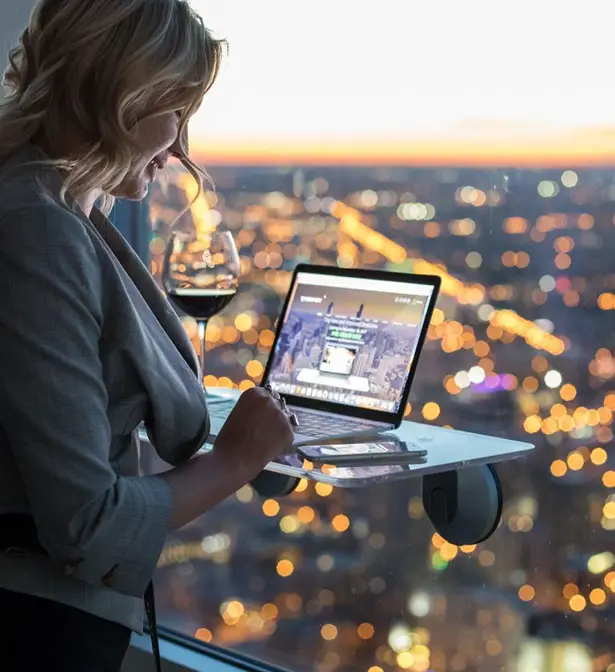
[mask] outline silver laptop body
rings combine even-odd
[[[268,384],[285,398],[288,406],[299,419],[294,445],[312,444],[326,440],[363,437],[399,427],[403,419],[409,392],[440,286],[440,277],[384,271],[347,269],[302,264],[296,267],[277,327],[275,338],[266,366],[261,385]],[[210,441],[216,438],[236,402],[237,392],[234,398],[217,400],[209,406],[211,420]]]

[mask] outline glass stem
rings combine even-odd
[[[204,379],[205,373],[205,361],[206,339],[206,332],[207,320],[197,320],[197,324],[199,345],[199,358],[201,369],[201,374]],[[202,379],[200,384],[204,384],[203,379]]]

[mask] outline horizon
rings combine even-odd
[[[208,166],[352,166],[413,167],[524,168],[529,169],[572,168],[609,168],[615,166],[615,130],[606,132],[593,132],[576,136],[567,135],[555,136],[532,142],[530,138],[499,139],[496,143],[482,138],[463,139],[452,137],[401,139],[396,142],[358,143],[333,141],[321,144],[296,141],[290,144],[282,139],[235,141],[191,141],[191,152],[194,159]]]

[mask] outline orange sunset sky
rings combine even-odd
[[[191,0],[215,35],[227,38],[231,47],[218,81],[190,126],[194,154],[205,163],[332,163],[533,165],[615,165],[615,2],[611,0],[585,0],[581,3],[550,0],[519,0],[509,4],[494,0],[308,0]]]

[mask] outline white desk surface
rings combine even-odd
[[[435,425],[404,421],[400,427],[391,433],[404,441],[414,443],[418,447],[428,451],[424,462],[420,464],[382,466],[376,467],[343,467],[306,470],[301,459],[296,455],[284,456],[268,465],[267,470],[288,475],[325,482],[342,487],[361,487],[372,484],[461,469],[473,466],[492,464],[525,456],[534,450],[534,444],[453,429],[446,429]],[[224,398],[234,398],[238,393],[215,388],[207,391],[216,395],[220,394]]]

